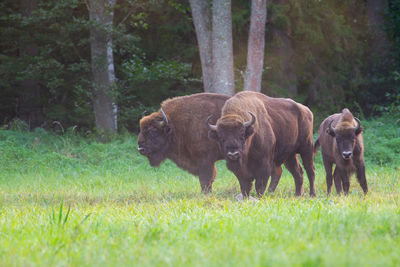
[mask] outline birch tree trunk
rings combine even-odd
[[[112,91],[115,85],[115,79],[111,31],[113,23],[113,10],[116,0],[89,0],[89,17],[93,24],[90,30],[91,40],[91,61],[93,80],[93,92],[94,110],[96,126],[98,130],[103,130],[107,132],[117,132],[117,112],[118,112],[114,97],[112,95]]]
[[[212,34],[211,11],[211,4],[209,0],[189,0],[191,8],[192,16],[196,33],[202,69],[202,75],[204,90],[206,92],[215,92],[213,85],[213,73],[212,50]]]
[[[244,79],[244,90],[247,90],[259,92],[261,91],[261,86],[263,66],[264,58],[265,36],[265,27],[267,15],[267,0],[252,0],[251,17],[250,27],[249,34],[248,43],[247,66]]]
[[[223,94],[232,95],[235,93],[234,84],[233,54],[232,37],[232,29],[231,6],[231,0],[213,0],[212,11],[212,46],[213,76],[213,80],[215,92]]]

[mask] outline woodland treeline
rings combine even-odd
[[[206,91],[232,94],[244,89],[258,90],[270,96],[290,97],[309,106],[318,116],[340,111],[345,106],[362,116],[378,115],[384,113],[400,114],[400,0],[269,0],[212,0],[45,0],[1,0],[0,5],[0,125],[10,125],[17,119],[26,123],[29,128],[77,127],[84,131],[100,128],[137,130],[139,120],[144,112],[158,109],[161,101],[170,97]],[[262,65],[259,78],[251,76],[251,58],[256,59],[255,66]],[[251,28],[252,19],[262,25]],[[248,34],[252,32],[256,38],[250,43]],[[201,30],[205,34],[210,38],[201,40]],[[207,76],[206,64],[212,65]],[[219,84],[221,76],[228,81]],[[265,40],[265,45],[258,41]]]

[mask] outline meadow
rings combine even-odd
[[[238,201],[234,198],[239,192],[239,185],[233,174],[226,169],[224,161],[218,162],[218,174],[211,194],[205,196],[200,193],[200,186],[197,178],[178,168],[170,161],[164,162],[160,168],[152,168],[144,157],[137,154],[137,136],[125,133],[116,136],[110,143],[99,143],[94,136],[83,136],[70,129],[60,136],[40,129],[30,133],[15,127],[10,130],[0,130],[0,266],[291,266],[400,266],[400,121],[392,118],[382,117],[363,122],[365,133],[367,176],[370,193],[365,197],[354,176],[351,180],[350,195],[338,197],[334,189],[331,198],[326,196],[325,172],[323,168],[320,153],[316,158],[316,174],[317,198],[308,197],[308,181],[305,177],[305,196],[295,199],[293,177],[285,170],[275,195],[266,195],[258,201]]]

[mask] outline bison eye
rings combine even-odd
[[[153,138],[159,137],[158,136],[158,131],[157,130],[153,130],[149,132],[150,136]]]

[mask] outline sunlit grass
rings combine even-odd
[[[367,177],[371,193],[364,197],[356,179],[352,177],[349,197],[326,197],[325,173],[319,156],[316,160],[317,176],[317,198],[311,198],[307,195],[295,199],[293,178],[285,170],[274,196],[268,195],[256,202],[237,202],[234,197],[239,191],[238,182],[222,161],[218,163],[218,174],[212,195],[202,196],[197,178],[179,169],[171,162],[167,161],[159,168],[151,168],[146,159],[137,154],[135,137],[121,136],[106,145],[74,135],[61,137],[41,131],[26,133],[0,131],[0,266],[114,266],[119,265],[142,266],[325,266],[400,266],[400,170],[397,164],[386,165],[367,159]],[[308,181],[305,177],[305,190],[308,194]]]

